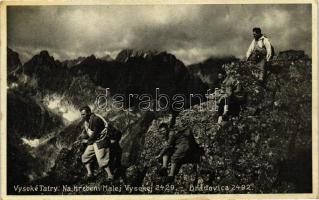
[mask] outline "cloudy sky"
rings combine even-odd
[[[211,56],[234,55],[238,57],[243,57],[252,39],[251,29],[255,26],[261,27],[262,31],[272,42],[276,51],[292,49],[305,50],[307,54],[311,54],[311,5],[300,4],[298,5],[148,5],[140,6],[136,5],[90,6],[17,6],[8,8],[8,46],[19,53],[23,62],[27,61],[32,56],[45,49],[58,60],[70,59],[95,54],[98,58],[108,54],[114,57],[121,50],[127,48],[164,50],[174,54],[186,64],[200,62]]]

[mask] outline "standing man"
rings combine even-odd
[[[87,171],[87,177],[92,179],[93,175],[91,167],[91,162],[95,155],[100,168],[103,168],[106,172],[108,176],[107,178],[109,181],[113,180],[113,175],[111,172],[109,164],[110,152],[110,140],[107,134],[107,129],[108,125],[106,121],[92,112],[89,106],[85,106],[80,108],[81,116],[84,122],[84,132],[81,134],[86,134],[88,139],[84,139],[83,142],[87,143],[87,147],[82,155],[82,164],[83,162]]]
[[[263,82],[265,78],[265,68],[266,62],[267,62],[272,58],[274,53],[272,49],[272,46],[268,38],[264,36],[261,32],[261,28],[256,27],[254,28],[253,29],[253,36],[254,38],[249,47],[246,54],[246,60],[249,60],[255,62],[258,68],[257,77],[260,82]]]

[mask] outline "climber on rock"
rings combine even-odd
[[[110,168],[113,173],[116,177],[118,176],[122,176],[122,178],[125,178],[122,170],[122,165],[121,161],[122,155],[122,149],[120,145],[121,135],[122,137],[122,132],[118,130],[109,123],[107,131],[110,139]]]
[[[84,122],[84,130],[82,133],[82,141],[88,144],[81,158],[84,164],[87,171],[87,178],[89,179],[93,177],[93,173],[91,167],[91,162],[94,157],[96,157],[98,164],[100,168],[105,170],[107,174],[107,178],[109,181],[113,180],[113,175],[110,168],[109,164],[110,156],[110,140],[107,133],[107,126],[108,126],[107,122],[96,114],[92,113],[89,106],[85,106],[80,108],[81,116]]]
[[[222,124],[225,120],[226,122],[230,117],[234,117],[238,116],[241,109],[245,104],[247,97],[247,95],[243,88],[238,76],[239,76],[234,70],[228,69],[227,68],[226,73],[227,75],[221,86],[221,91],[222,91],[218,101],[218,124]]]
[[[224,76],[224,72],[218,72],[217,77],[217,78],[214,83],[215,88],[216,88],[220,89],[223,81],[225,77]]]
[[[187,163],[199,163],[201,157],[204,153],[203,149],[198,146],[192,133],[191,129],[186,127],[182,130],[178,130],[170,129],[167,123],[162,123],[159,127],[159,133],[164,136],[167,142],[164,147],[156,158],[157,159],[161,159],[162,166],[160,170],[159,169],[159,174],[163,176],[167,176],[167,171],[169,162],[171,162],[171,167],[167,178],[167,182],[173,182],[175,175],[177,175],[182,164]],[[182,126],[184,127],[187,125],[185,124]]]
[[[270,60],[274,55],[274,50],[268,38],[264,36],[261,32],[261,28],[256,27],[254,28],[253,29],[253,36],[254,38],[249,47],[246,54],[246,60],[251,61],[255,63],[258,69],[257,73],[256,74],[257,77],[259,82],[263,83],[265,79],[266,68],[265,70],[266,63],[270,61]]]

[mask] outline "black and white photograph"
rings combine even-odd
[[[313,33],[317,34],[313,27],[316,4],[314,0],[295,3],[238,3],[224,4],[220,1],[207,3],[159,3],[83,4],[78,2],[70,4],[12,4],[8,1],[6,5],[1,5],[5,12],[5,45],[2,49],[5,61],[5,75],[1,75],[1,92],[4,97],[5,112],[0,113],[6,127],[0,127],[5,151],[0,153],[5,161],[4,176],[6,191],[1,191],[8,196],[71,195],[146,195],[154,198],[159,195],[193,195],[276,194],[304,194],[313,199],[318,191],[317,166],[314,150],[317,144],[317,108],[313,109],[317,86],[316,59]]]

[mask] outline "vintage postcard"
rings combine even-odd
[[[318,198],[318,119],[317,7],[317,1],[192,1],[188,0],[162,1],[44,1],[1,1],[1,199],[103,199],[227,199]]]

